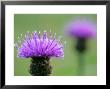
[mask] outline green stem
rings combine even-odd
[[[85,66],[84,61],[83,53],[78,53],[78,74],[79,76],[83,76],[84,74],[85,69],[84,71],[85,67],[84,64]]]
[[[86,47],[87,44],[86,45],[87,40],[86,38],[78,38],[77,41],[76,45],[76,49],[78,53],[78,75],[80,76],[84,75],[84,70],[85,72],[84,68],[85,70],[85,65],[84,62],[85,64],[84,58],[85,57],[83,57],[85,52],[87,48],[87,45]]]

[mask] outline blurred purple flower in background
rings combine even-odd
[[[30,67],[29,73],[33,76],[49,76],[51,74],[52,70],[52,68],[50,64],[50,58],[53,57],[63,57],[64,55],[63,46],[60,40],[61,37],[58,38],[60,39],[56,39],[56,32],[55,34],[52,38],[51,31],[48,36],[46,31],[44,31],[43,34],[40,34],[40,31],[39,33],[35,32],[34,31],[31,35],[29,32],[26,34],[24,39],[23,40],[21,36],[21,38],[18,42],[18,43],[15,44],[15,46],[17,49],[17,56],[21,58],[32,58],[31,62]]]
[[[25,35],[25,38],[23,42],[19,41],[22,43],[19,45],[22,45],[18,47],[18,44],[15,44],[16,48],[17,48],[18,56],[19,57],[23,58],[36,57],[50,57],[48,58],[53,57],[62,57],[64,56],[63,47],[63,46],[60,42],[60,41],[55,38],[56,33],[54,36],[54,37],[47,35],[47,33],[45,32],[41,35],[40,33],[34,32],[33,32],[31,36],[28,35],[30,35],[29,33]]]
[[[67,26],[66,30],[67,29],[69,35],[72,36],[79,38],[91,38],[96,36],[96,26],[92,21],[84,20],[76,20],[72,22]]]
[[[71,37],[73,38],[74,36],[76,39],[76,43],[75,48],[78,54],[78,75],[83,75],[84,73],[84,68],[85,70],[84,66],[85,67],[83,55],[87,49],[87,40],[90,38],[96,37],[96,31],[97,27],[96,29],[96,24],[93,22],[89,20],[84,19],[80,20],[78,19],[76,20],[75,20],[69,23],[66,27],[66,34],[67,34]]]

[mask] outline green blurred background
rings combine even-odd
[[[14,41],[17,42],[18,40],[18,36],[20,36],[20,34],[24,34],[23,35],[28,31],[32,32],[33,31],[39,31],[43,32],[45,30],[50,31],[51,28],[52,34],[57,33],[57,38],[60,34],[63,38],[62,41],[65,41],[66,39],[67,44],[65,45],[64,52],[64,58],[51,58],[51,64],[53,67],[53,74],[52,72],[51,76],[78,76],[77,72],[78,68],[78,57],[77,53],[74,48],[76,40],[65,35],[64,32],[64,28],[65,26],[68,22],[77,18],[83,18],[90,19],[96,23],[97,23],[97,15],[95,14],[15,14],[14,17]],[[97,74],[97,40],[96,38],[94,39],[90,39],[87,44],[88,48],[84,56],[84,63],[85,69],[83,72],[84,74],[82,75],[87,76],[96,76]],[[17,76],[30,76],[29,72],[30,59],[25,59],[17,58],[17,53],[15,48],[14,50],[14,75]]]

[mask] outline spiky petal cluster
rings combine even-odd
[[[91,38],[96,36],[96,27],[95,23],[91,22],[93,21],[83,20],[76,20],[72,22],[66,27],[67,31],[66,29],[67,33],[69,33],[70,36],[73,36],[79,38]]]
[[[35,57],[63,57],[64,55],[63,49],[63,45],[61,43],[59,39],[58,41],[55,37],[56,33],[52,38],[52,36],[50,33],[48,36],[45,30],[42,35],[41,33],[40,35],[40,31],[39,33],[35,32],[34,31],[31,35],[28,31],[28,34],[27,32],[24,39],[22,40],[24,41],[19,41],[19,42],[15,44],[15,46],[17,49],[17,53],[18,57],[24,58]]]

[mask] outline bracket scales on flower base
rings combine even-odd
[[[50,64],[50,59],[47,57],[32,57],[31,63],[30,66],[30,71],[29,71],[31,75],[36,76],[49,76],[52,72],[52,68]]]

